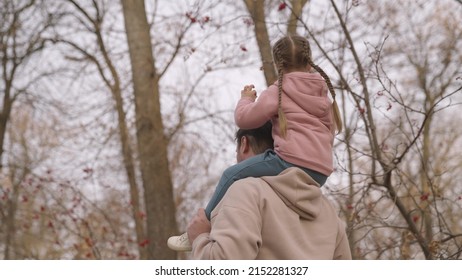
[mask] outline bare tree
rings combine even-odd
[[[9,166],[2,166],[5,162],[5,137],[7,133],[7,127],[16,102],[21,97],[30,94],[32,87],[49,74],[45,71],[38,72],[28,68],[30,61],[44,50],[50,40],[47,37],[47,32],[56,24],[56,17],[47,11],[45,6],[42,1],[33,1],[12,2],[10,1],[0,3],[1,16],[0,21],[2,26],[0,30],[1,75],[0,94],[2,94],[2,106],[0,110],[0,174],[5,175],[11,183],[13,188],[9,194],[5,194],[8,198],[4,214],[5,234],[3,237],[4,245],[4,258],[9,259],[15,255],[10,251],[13,240],[13,235],[15,228],[15,218],[18,200],[17,182],[8,175],[15,171],[9,170]]]
[[[107,31],[109,26],[115,23],[108,20],[108,13],[110,12],[107,7],[108,3],[104,1],[93,1],[90,7],[86,7],[74,1],[68,0],[74,9],[70,11],[70,16],[75,17],[80,24],[78,29],[82,29],[89,33],[94,39],[93,45],[96,50],[96,54],[91,47],[91,49],[77,40],[63,36],[56,38],[57,41],[70,47],[75,54],[70,53],[66,54],[67,58],[71,61],[76,61],[84,65],[93,65],[107,89],[110,93],[114,102],[114,110],[117,114],[118,135],[120,140],[121,152],[123,159],[123,163],[129,187],[129,191],[133,209],[132,216],[135,223],[135,231],[138,244],[144,244],[146,239],[144,222],[139,214],[144,212],[140,199],[139,189],[136,176],[136,172],[134,146],[130,138],[129,127],[129,122],[125,108],[123,93],[123,87],[121,79],[120,71],[114,62],[114,51],[111,51],[111,46],[107,46],[108,38],[111,33]],[[139,246],[139,259],[147,259],[147,252],[145,246]]]
[[[166,243],[167,238],[176,233],[175,209],[173,198],[173,188],[169,166],[167,152],[168,143],[164,133],[160,104],[159,85],[159,74],[156,69],[152,49],[150,30],[146,15],[144,1],[123,0],[122,2],[131,63],[135,98],[136,124],[136,131],[140,166],[143,183],[147,217],[147,231],[149,242],[148,258],[153,259],[175,259],[176,252],[168,249]]]
[[[267,86],[271,84],[277,80],[277,74],[274,65],[273,61],[271,48],[271,44],[266,23],[267,18],[265,14],[265,0],[260,0],[256,1],[250,0],[245,0],[244,2],[246,6],[248,11],[251,16],[255,26],[254,28],[255,32],[255,38],[257,42],[263,66],[263,70]]]

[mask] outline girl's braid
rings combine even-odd
[[[281,54],[280,45],[278,45],[275,50],[277,64],[278,70],[278,118],[279,122],[280,132],[283,138],[286,136],[287,130],[287,121],[284,113],[282,109],[282,94],[283,90],[282,86],[283,80],[283,74],[284,64],[283,57]]]
[[[307,59],[309,65],[315,69],[324,79],[331,94],[333,99],[333,114],[336,126],[336,129],[339,134],[342,130],[343,125],[341,119],[339,109],[336,100],[336,96],[333,85],[332,84],[330,79],[327,75],[318,65],[314,64],[311,58],[311,51],[308,42],[304,41],[303,42],[303,50]]]

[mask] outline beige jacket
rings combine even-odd
[[[277,176],[257,178],[248,178],[237,181],[229,189],[222,200],[211,214],[211,232],[199,235],[193,242],[192,259],[200,259],[316,259],[320,260],[343,259],[351,259],[351,254],[344,226],[333,206],[323,195],[314,180],[301,170],[297,168],[289,168]]]

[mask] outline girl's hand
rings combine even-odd
[[[241,98],[246,97],[248,97],[252,99],[252,101],[255,101],[257,97],[256,91],[254,89],[254,85],[246,85],[242,91],[241,92]]]

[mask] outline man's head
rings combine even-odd
[[[235,138],[237,143],[236,152],[236,158],[238,162],[240,162],[248,158],[256,155],[262,153],[268,149],[273,149],[272,125],[269,121],[259,128],[253,129],[248,130],[240,129],[236,132]]]

